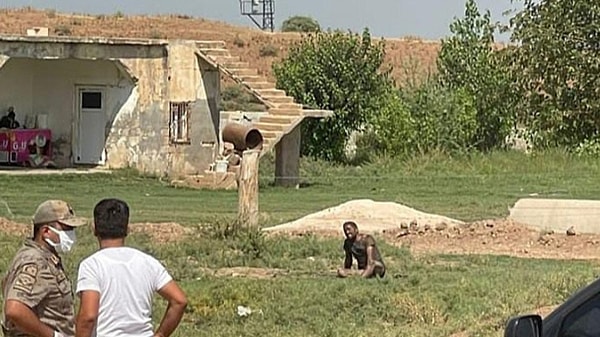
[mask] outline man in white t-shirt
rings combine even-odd
[[[94,234],[98,239],[100,248],[97,252],[82,261],[79,267],[76,292],[80,297],[80,306],[76,321],[76,337],[89,337],[93,336],[104,337],[169,337],[178,326],[187,304],[186,296],[161,263],[153,257],[138,250],[125,246],[125,238],[128,232],[129,208],[125,202],[117,199],[104,199],[94,207]],[[158,328],[154,332],[152,322],[152,298],[155,291],[168,301],[168,306]]]

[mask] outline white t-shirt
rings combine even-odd
[[[154,293],[166,285],[172,278],[162,264],[153,257],[136,249],[127,247],[103,248],[82,261],[79,267],[76,293],[89,290],[100,292],[99,314],[96,329],[94,336],[103,337],[153,337],[152,317],[152,298]]]

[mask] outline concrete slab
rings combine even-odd
[[[541,230],[553,230],[557,232],[564,233],[572,226],[576,233],[600,233],[600,200],[549,199],[525,198],[518,200],[510,211],[509,218],[519,223],[525,224]]]

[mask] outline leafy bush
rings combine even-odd
[[[222,89],[220,105],[219,109],[225,111],[265,111],[266,107],[243,87],[240,85],[230,85]]]
[[[508,69],[510,50],[498,51],[494,44],[494,34],[497,26],[491,22],[490,12],[480,13],[474,0],[467,0],[464,18],[455,20],[450,26],[453,36],[442,40],[442,45],[438,58],[439,77],[442,85],[452,90],[464,91],[473,97],[477,114],[477,131],[474,137],[474,143],[479,149],[486,150],[505,146],[506,138],[514,128],[515,120],[515,102],[518,101],[517,94],[512,89],[513,80]]]
[[[282,32],[317,32],[321,30],[318,22],[314,19],[310,17],[304,16],[294,16],[285,20],[282,25]]]
[[[413,152],[427,153],[432,151],[455,152],[462,152],[474,147],[473,143],[477,129],[477,114],[473,97],[464,90],[445,88],[433,82],[428,82],[417,88],[413,89],[404,89],[399,93],[391,93],[387,99],[382,101],[382,107],[371,117],[368,131],[363,135],[358,143],[357,153],[363,157],[367,153],[390,156],[404,156]]]
[[[600,19],[600,3],[596,0],[581,0],[575,1],[557,0],[553,1],[545,0],[540,1],[524,0],[524,9],[511,20],[513,30],[512,41],[519,46],[514,52],[512,69],[518,82],[524,103],[522,107],[528,128],[537,136],[533,139],[536,146],[560,146],[575,147],[581,144],[592,144],[600,131],[600,120],[597,115],[600,108]]]
[[[332,33],[321,32],[310,36],[292,46],[287,57],[279,63],[274,65],[274,71],[277,81],[277,87],[284,90],[298,102],[311,107],[334,111],[334,116],[325,120],[306,120],[302,128],[302,154],[334,161],[342,161],[346,160],[344,148],[349,135],[353,132],[365,128],[368,116],[382,106],[381,100],[385,100],[392,86],[388,71],[381,70],[384,59],[384,43],[373,43],[368,30],[364,30],[362,35],[337,31]]]
[[[427,82],[418,88],[402,90],[402,98],[410,112],[410,120],[413,121],[415,135],[409,149],[425,152],[436,150],[452,152],[470,150],[476,143],[476,135],[478,128],[477,111],[474,97],[467,90],[460,88],[455,89],[444,87],[434,82]]]
[[[586,156],[596,158],[600,157],[600,139],[596,138],[586,140],[581,143],[575,148],[574,153],[580,156]]]
[[[266,44],[261,47],[259,51],[259,55],[262,57],[275,57],[278,55],[279,51],[279,49],[275,46],[271,44]]]

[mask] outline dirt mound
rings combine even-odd
[[[160,243],[166,243],[181,241],[184,237],[192,232],[192,229],[188,228],[176,223],[134,223],[129,225],[129,228],[132,233],[141,233],[149,235],[155,242]]]
[[[347,202],[304,217],[288,223],[263,229],[264,231],[293,233],[306,232],[321,232],[342,234],[341,226],[344,221],[351,220],[357,223],[361,232],[372,233],[378,233],[409,228],[411,224],[417,223],[430,226],[439,226],[454,227],[464,223],[460,221],[442,216],[425,213],[403,205],[391,202],[378,202],[367,199],[360,199]]]
[[[32,227],[31,225],[22,223],[18,223],[8,219],[0,217],[0,232],[14,235],[21,236],[31,235]]]
[[[598,250],[600,246],[600,235],[586,234],[570,235],[548,231],[539,231],[509,219],[497,219],[475,222],[461,225],[450,228],[421,226],[404,230],[388,231],[384,234],[387,240],[397,245],[408,245],[413,252],[419,254],[483,254],[506,255],[535,258],[572,259],[599,259]]]

